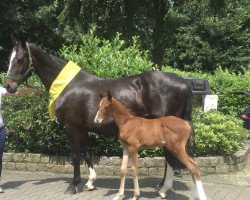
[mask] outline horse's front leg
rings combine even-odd
[[[81,132],[77,129],[70,127],[66,127],[68,128],[65,128],[66,133],[68,134],[71,147],[71,153],[72,163],[74,170],[74,174],[73,181],[68,187],[65,192],[65,194],[69,194],[71,195],[76,193],[76,186],[81,182],[80,169],[80,149],[81,151],[80,144],[80,136]]]
[[[97,176],[93,166],[93,164],[91,152],[89,139],[89,135],[87,134],[82,134],[81,137],[81,147],[84,154],[84,158],[89,170],[89,179],[85,186],[85,190],[90,191],[94,190],[94,188],[95,188],[93,184],[96,179]]]

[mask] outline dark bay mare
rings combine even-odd
[[[191,89],[183,78],[175,74],[158,71],[151,71],[132,76],[114,79],[108,79],[100,78],[82,69],[80,71],[64,89],[55,102],[55,111],[57,120],[61,124],[69,138],[71,149],[72,162],[74,167],[74,174],[73,181],[64,193],[71,194],[76,193],[76,187],[81,182],[80,169],[80,156],[83,152],[85,160],[90,172],[89,179],[85,187],[90,190],[94,189],[93,183],[96,178],[96,174],[93,167],[92,158],[90,154],[90,148],[88,132],[93,132],[107,136],[117,137],[118,133],[117,127],[113,119],[110,119],[101,125],[94,124],[94,119],[101,98],[96,91],[105,92],[109,90],[113,96],[120,100],[126,102],[126,106],[130,108],[137,116],[141,116],[149,118],[154,118],[168,115],[172,115],[180,117],[184,119],[191,120],[192,103],[192,94]],[[40,47],[33,43],[23,43],[12,37],[14,46],[10,56],[10,62],[5,82],[5,88],[11,93],[15,92],[20,84],[31,75],[33,71],[38,75],[47,90],[49,90],[53,82],[64,67],[68,61],[64,60],[48,53]],[[164,178],[169,180],[167,187],[172,188],[173,172],[173,167],[177,168],[182,166],[178,160],[167,150],[165,154],[167,162]],[[162,187],[164,180],[160,186]]]
[[[190,155],[188,155],[186,148],[187,144],[191,141],[191,143],[194,130],[191,123],[189,121],[173,116],[166,116],[155,119],[147,119],[133,115],[123,103],[115,98],[108,91],[106,95],[100,95],[102,98],[100,102],[98,111],[94,119],[95,123],[101,124],[110,117],[113,118],[119,130],[118,136],[120,142],[123,147],[123,156],[120,171],[121,180],[119,192],[112,200],[118,200],[124,197],[125,175],[126,177],[127,169],[130,159],[131,171],[134,181],[134,196],[132,200],[136,200],[140,198],[140,193],[138,179],[138,150],[152,148],[162,146],[174,154],[186,167],[192,175],[196,190],[194,190],[195,199],[206,200],[206,196],[203,189],[200,176],[199,168],[197,164]],[[165,199],[166,188],[162,187],[158,192],[159,196]]]

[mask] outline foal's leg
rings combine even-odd
[[[166,192],[170,189],[172,189],[173,181],[173,177],[174,171],[172,167],[167,163],[167,169],[165,173],[166,173],[165,179],[162,187],[158,192],[159,196],[163,198],[166,198]]]
[[[125,196],[124,195],[125,179],[127,171],[127,169],[129,161],[129,155],[127,149],[123,148],[123,155],[122,162],[120,170],[120,175],[121,179],[119,191],[118,194],[112,199],[115,200],[121,199]]]
[[[180,159],[180,160],[187,168],[192,175],[196,188],[198,196],[198,199],[203,200],[207,200],[203,187],[201,181],[199,169],[197,164],[193,159],[188,156],[185,150],[185,148],[183,148],[179,151],[178,152],[176,156]],[[197,198],[197,196],[194,197]],[[196,196],[196,193],[195,194]]]
[[[130,158],[131,168],[131,172],[133,177],[134,185],[134,196],[132,200],[136,200],[140,198],[139,184],[138,181],[138,162],[137,164],[138,156],[138,152],[136,151],[132,151],[134,152],[130,152]]]
[[[73,181],[68,187],[65,192],[65,194],[69,194],[71,195],[76,193],[76,186],[81,182],[80,169],[80,136],[81,132],[77,129],[72,127],[68,127],[66,128],[65,129],[66,133],[68,134],[71,147],[71,152],[72,162],[74,169],[74,174]]]
[[[96,173],[93,166],[92,157],[90,150],[89,137],[89,135],[87,134],[82,134],[81,137],[81,145],[82,151],[84,154],[84,158],[89,170],[89,179],[85,186],[85,189],[88,191],[92,191],[94,189],[94,185],[93,184],[96,179]]]

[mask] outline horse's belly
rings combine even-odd
[[[141,124],[140,132],[139,135],[140,135],[139,139],[142,146],[142,147],[147,148],[152,148],[165,145],[165,142],[163,134],[163,128],[158,121],[145,119],[144,123]]]

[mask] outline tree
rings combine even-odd
[[[218,4],[219,1],[214,1],[206,0],[202,1],[196,0],[185,2],[181,7],[171,9],[166,17],[171,25],[168,31],[174,32],[167,41],[166,55],[165,57],[164,64],[177,67],[181,69],[190,70],[200,70],[213,71],[220,65],[223,69],[227,68],[231,71],[238,72],[244,72],[249,66],[249,44],[250,40],[249,23],[247,26],[247,21],[249,21],[249,17],[246,0],[236,1],[228,0]]]
[[[0,6],[0,13],[1,17],[0,24],[1,29],[0,36],[0,61],[1,71],[6,71],[8,62],[8,57],[10,53],[12,47],[11,38],[11,33],[16,34],[21,40],[28,41],[37,42],[42,45],[46,45],[47,47],[51,47],[52,49],[57,50],[61,47],[63,38],[61,36],[57,21],[57,14],[58,16],[61,4],[57,1],[44,1],[40,0],[30,1],[12,1],[2,0]]]
[[[0,12],[2,19],[0,22],[1,29],[0,36],[0,55],[2,59],[0,61],[1,69],[8,64],[8,56],[12,46],[10,39],[10,32],[18,32],[24,39],[39,43],[54,50],[60,49],[62,44],[69,45],[73,43],[76,44],[81,41],[79,35],[87,33],[92,26],[92,24],[96,24],[96,33],[98,37],[106,39],[112,39],[118,32],[121,33],[121,37],[126,43],[126,47],[133,43],[133,36],[139,36],[142,48],[151,52],[151,59],[160,70],[163,65],[169,65],[180,69],[191,70],[200,70],[213,71],[219,66],[237,72],[242,72],[249,67],[249,24],[250,20],[248,12],[250,6],[247,0],[224,0],[220,1],[212,0],[194,0],[190,1],[178,0],[105,0],[81,0],[83,1],[73,0],[63,1],[57,0],[11,1],[3,0],[0,5]]]

